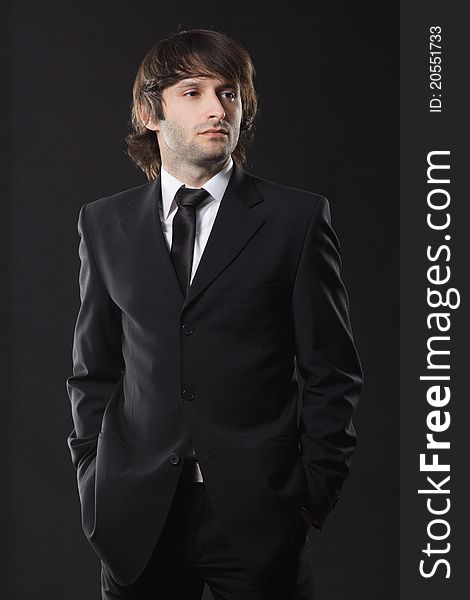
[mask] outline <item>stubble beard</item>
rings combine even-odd
[[[176,165],[188,164],[202,166],[216,165],[221,163],[231,155],[237,145],[239,134],[239,127],[236,131],[231,127],[229,130],[229,137],[228,141],[215,138],[211,138],[205,139],[196,132],[188,134],[187,132],[173,123],[163,120],[160,123],[161,132],[166,144],[170,160]]]

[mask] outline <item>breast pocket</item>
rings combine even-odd
[[[289,314],[286,295],[286,289],[283,282],[275,282],[260,286],[233,288],[224,290],[224,306],[226,320],[234,334],[234,340],[263,347],[270,352],[276,352],[285,351],[289,333]]]
[[[248,305],[252,304],[273,302],[282,298],[284,287],[282,282],[276,282],[265,285],[254,287],[228,289],[224,291],[224,304],[230,306]]]

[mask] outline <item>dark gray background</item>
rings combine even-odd
[[[261,3],[173,2],[19,2],[10,5],[4,39],[8,58],[3,87],[3,143],[9,149],[3,162],[2,193],[4,282],[1,300],[4,306],[2,378],[3,386],[1,451],[4,458],[1,543],[5,552],[0,597],[10,600],[78,600],[99,598],[99,562],[82,534],[75,476],[65,439],[73,426],[64,381],[71,373],[71,347],[74,322],[79,305],[77,216],[81,204],[144,182],[144,175],[135,170],[124,153],[133,77],[146,51],[165,33],[197,27],[216,28],[239,40],[252,55],[256,66],[260,108],[255,144],[250,152],[247,170],[267,179],[327,195],[330,201],[334,226],[341,240],[344,278],[350,295],[352,324],[367,380],[355,422],[360,442],[351,475],[322,532],[311,531],[317,600],[394,600],[398,597],[399,561],[398,243],[399,239],[398,104],[398,2],[317,2]]]
[[[401,338],[400,358],[401,362],[401,509],[400,514],[401,536],[401,599],[452,600],[463,597],[468,586],[468,557],[470,489],[468,472],[470,407],[468,388],[469,331],[468,304],[470,289],[468,258],[469,254],[468,143],[468,116],[469,80],[464,74],[468,61],[468,22],[464,17],[462,5],[429,0],[417,4],[401,3],[401,44],[403,61],[401,68],[401,151],[401,226],[401,291],[400,314]],[[419,380],[419,375],[450,375],[450,382],[439,382],[450,387],[451,398],[444,410],[450,412],[451,426],[434,438],[450,442],[450,449],[438,452],[440,464],[450,464],[450,472],[419,473],[419,455],[427,452],[427,462],[432,461],[431,450],[426,450],[428,428],[425,420],[433,407],[426,401],[426,393],[432,382]],[[428,228],[426,221],[429,211],[435,223],[440,215],[427,207],[427,193],[440,188],[450,192],[451,202],[446,211],[451,217],[449,229],[438,231]],[[430,89],[430,26],[441,26],[441,91]],[[442,179],[450,178],[450,184],[427,184],[427,153],[435,150],[451,152],[435,162],[451,166]],[[450,489],[450,510],[444,515],[431,515],[425,503],[430,497],[432,509],[439,510],[445,506],[444,498],[418,493],[418,489],[429,490],[428,474],[437,484],[450,475],[450,480],[444,489]],[[462,304],[456,309],[441,307],[434,309],[427,305],[427,286],[445,295],[445,290],[453,287],[459,290]],[[441,355],[434,363],[451,366],[449,370],[427,370],[428,338],[449,335],[449,341],[433,342],[433,348],[449,350],[450,355]],[[429,523],[441,517],[450,524],[450,535],[442,540],[432,540],[427,533]],[[432,264],[439,264],[443,274],[447,265],[450,269],[450,281],[438,287],[427,280],[427,270]],[[438,332],[434,323],[428,329],[427,316],[434,312],[448,312],[452,327],[446,332]],[[443,243],[449,244],[451,253],[449,263],[442,258],[434,263],[427,259],[426,251],[428,244],[434,252]],[[450,578],[445,578],[447,569],[441,562],[432,578],[423,578],[419,572],[420,561],[425,560],[424,570],[430,574],[439,558],[449,561],[451,570]],[[428,106],[433,93],[442,93],[442,113],[429,113]],[[444,525],[433,525],[431,530],[432,535],[445,535]],[[429,557],[422,553],[429,543],[434,553]],[[449,242],[444,239],[445,235],[451,235]]]

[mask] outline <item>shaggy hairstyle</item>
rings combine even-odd
[[[163,120],[162,94],[164,89],[188,77],[207,76],[216,76],[230,82],[239,84],[242,104],[242,116],[238,143],[232,155],[233,159],[240,165],[246,165],[246,151],[254,136],[254,122],[257,112],[257,96],[254,86],[255,70],[250,56],[246,50],[233,40],[224,34],[216,31],[203,29],[195,29],[171,34],[162,40],[147,53],[138,70],[133,87],[133,100],[131,114],[133,132],[126,137],[127,153],[135,164],[143,170],[149,180],[153,180],[158,176],[161,166],[161,156],[155,131],[147,129],[139,115],[139,108],[146,110],[151,117]]]

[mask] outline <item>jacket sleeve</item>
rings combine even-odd
[[[292,305],[295,334],[297,368],[303,385],[300,425],[301,459],[306,475],[307,490],[304,504],[313,517],[313,524],[320,529],[337,500],[343,483],[349,472],[356,443],[356,435],[352,420],[353,412],[357,404],[363,383],[362,367],[354,343],[349,317],[349,306],[347,292],[340,276],[341,264],[339,240],[331,226],[329,204],[325,197],[320,197],[309,224],[293,288]]]
[[[97,441],[103,416],[107,403],[123,374],[123,360],[121,348],[121,317],[120,310],[111,299],[99,274],[86,228],[86,204],[80,208],[78,220],[80,270],[79,275],[80,305],[74,331],[72,352],[73,374],[66,380],[66,388],[70,400],[74,427],[67,439],[73,464],[76,469],[88,458],[92,459],[96,452]]]

